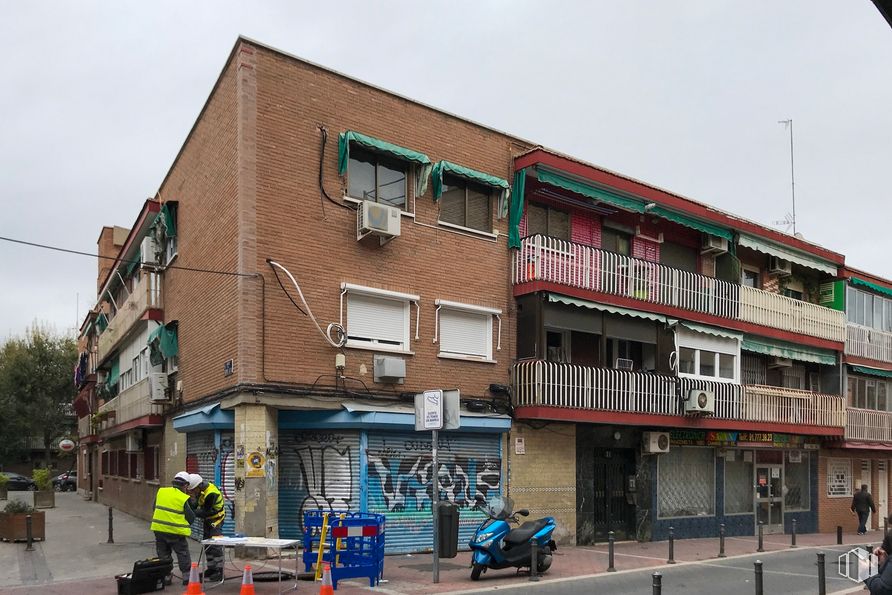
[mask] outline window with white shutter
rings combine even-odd
[[[438,334],[440,347],[439,357],[469,359],[493,362],[493,317],[500,314],[500,310],[438,300]]]
[[[345,285],[347,313],[346,317],[347,347],[392,351],[410,351],[410,306],[412,301],[418,301],[418,296]]]

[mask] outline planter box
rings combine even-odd
[[[34,508],[51,508],[55,507],[55,493],[52,489],[50,490],[33,492],[34,496]]]
[[[27,541],[27,514],[21,513],[16,513],[12,514],[8,513],[0,512],[0,539],[7,541]],[[32,536],[34,540],[45,540],[45,513],[41,511],[35,511],[32,515]]]

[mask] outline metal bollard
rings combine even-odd
[[[536,582],[539,581],[538,562],[538,543],[534,538],[531,542],[531,562],[529,582],[530,581]]]
[[[759,520],[758,527],[758,543],[757,552],[764,552],[763,541],[763,522]]]
[[[608,536],[608,565],[607,572],[615,572],[616,570],[614,564],[614,547],[615,537],[613,531],[609,531]]]
[[[720,544],[719,545],[719,552],[718,557],[722,558],[726,557],[725,550],[725,523],[720,524],[719,533]]]
[[[826,595],[826,586],[825,563],[825,553],[820,551],[817,555],[818,577],[818,591],[819,595]]]
[[[888,517],[884,517],[884,536],[888,535]]]
[[[108,512],[108,538],[107,543],[114,544],[113,533],[113,508],[109,507]]]
[[[661,591],[662,583],[661,585],[662,576],[659,572],[655,572],[652,576],[653,576],[653,588],[652,595],[661,595]]]
[[[764,595],[763,586],[763,573],[762,562],[758,560],[754,562],[755,580],[755,595]]]
[[[675,564],[676,562],[674,558],[674,527],[669,527],[669,557],[666,564]]]
[[[837,526],[837,545],[839,545],[843,544],[843,539],[842,526]]]
[[[33,551],[33,529],[32,524],[33,522],[32,515],[28,514],[26,517],[26,539],[27,543],[26,547],[26,551]]]
[[[797,521],[794,517],[791,522],[792,529],[791,530],[791,548],[795,548],[799,546],[797,546]]]

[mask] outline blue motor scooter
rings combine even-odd
[[[476,581],[488,569],[499,569],[511,567],[522,568],[532,566],[532,542],[537,543],[537,572],[542,573],[549,569],[552,562],[552,553],[557,547],[551,536],[557,525],[552,517],[546,517],[533,521],[527,521],[512,530],[508,521],[518,523],[517,515],[528,516],[530,511],[523,509],[513,511],[513,502],[509,497],[498,496],[488,505],[480,498],[475,506],[487,513],[488,519],[479,526],[469,544],[472,551],[472,564],[471,579]]]

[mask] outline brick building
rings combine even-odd
[[[412,395],[430,387],[461,390],[461,430],[441,435],[441,496],[460,505],[463,542],[482,517],[470,507],[476,497],[508,494],[534,514],[556,516],[559,541],[582,544],[604,539],[609,531],[637,539],[662,538],[671,524],[681,536],[714,534],[723,522],[732,534],[752,534],[761,520],[769,531],[783,531],[795,517],[802,531],[815,531],[833,513],[828,469],[839,475],[841,452],[856,446],[842,388],[867,365],[849,359],[844,292],[853,282],[842,255],[426,106],[241,38],[156,195],[145,202],[131,229],[104,228],[99,251],[116,259],[98,273],[99,304],[82,326],[80,486],[101,501],[148,518],[155,489],[183,467],[212,479],[223,489],[230,515],[224,528],[265,536],[298,536],[304,509],[365,510],[388,514],[388,550],[413,551],[430,547],[430,438],[413,431]],[[889,283],[858,275],[874,293]],[[886,464],[869,463],[874,486]],[[851,458],[878,452],[859,443]]]

